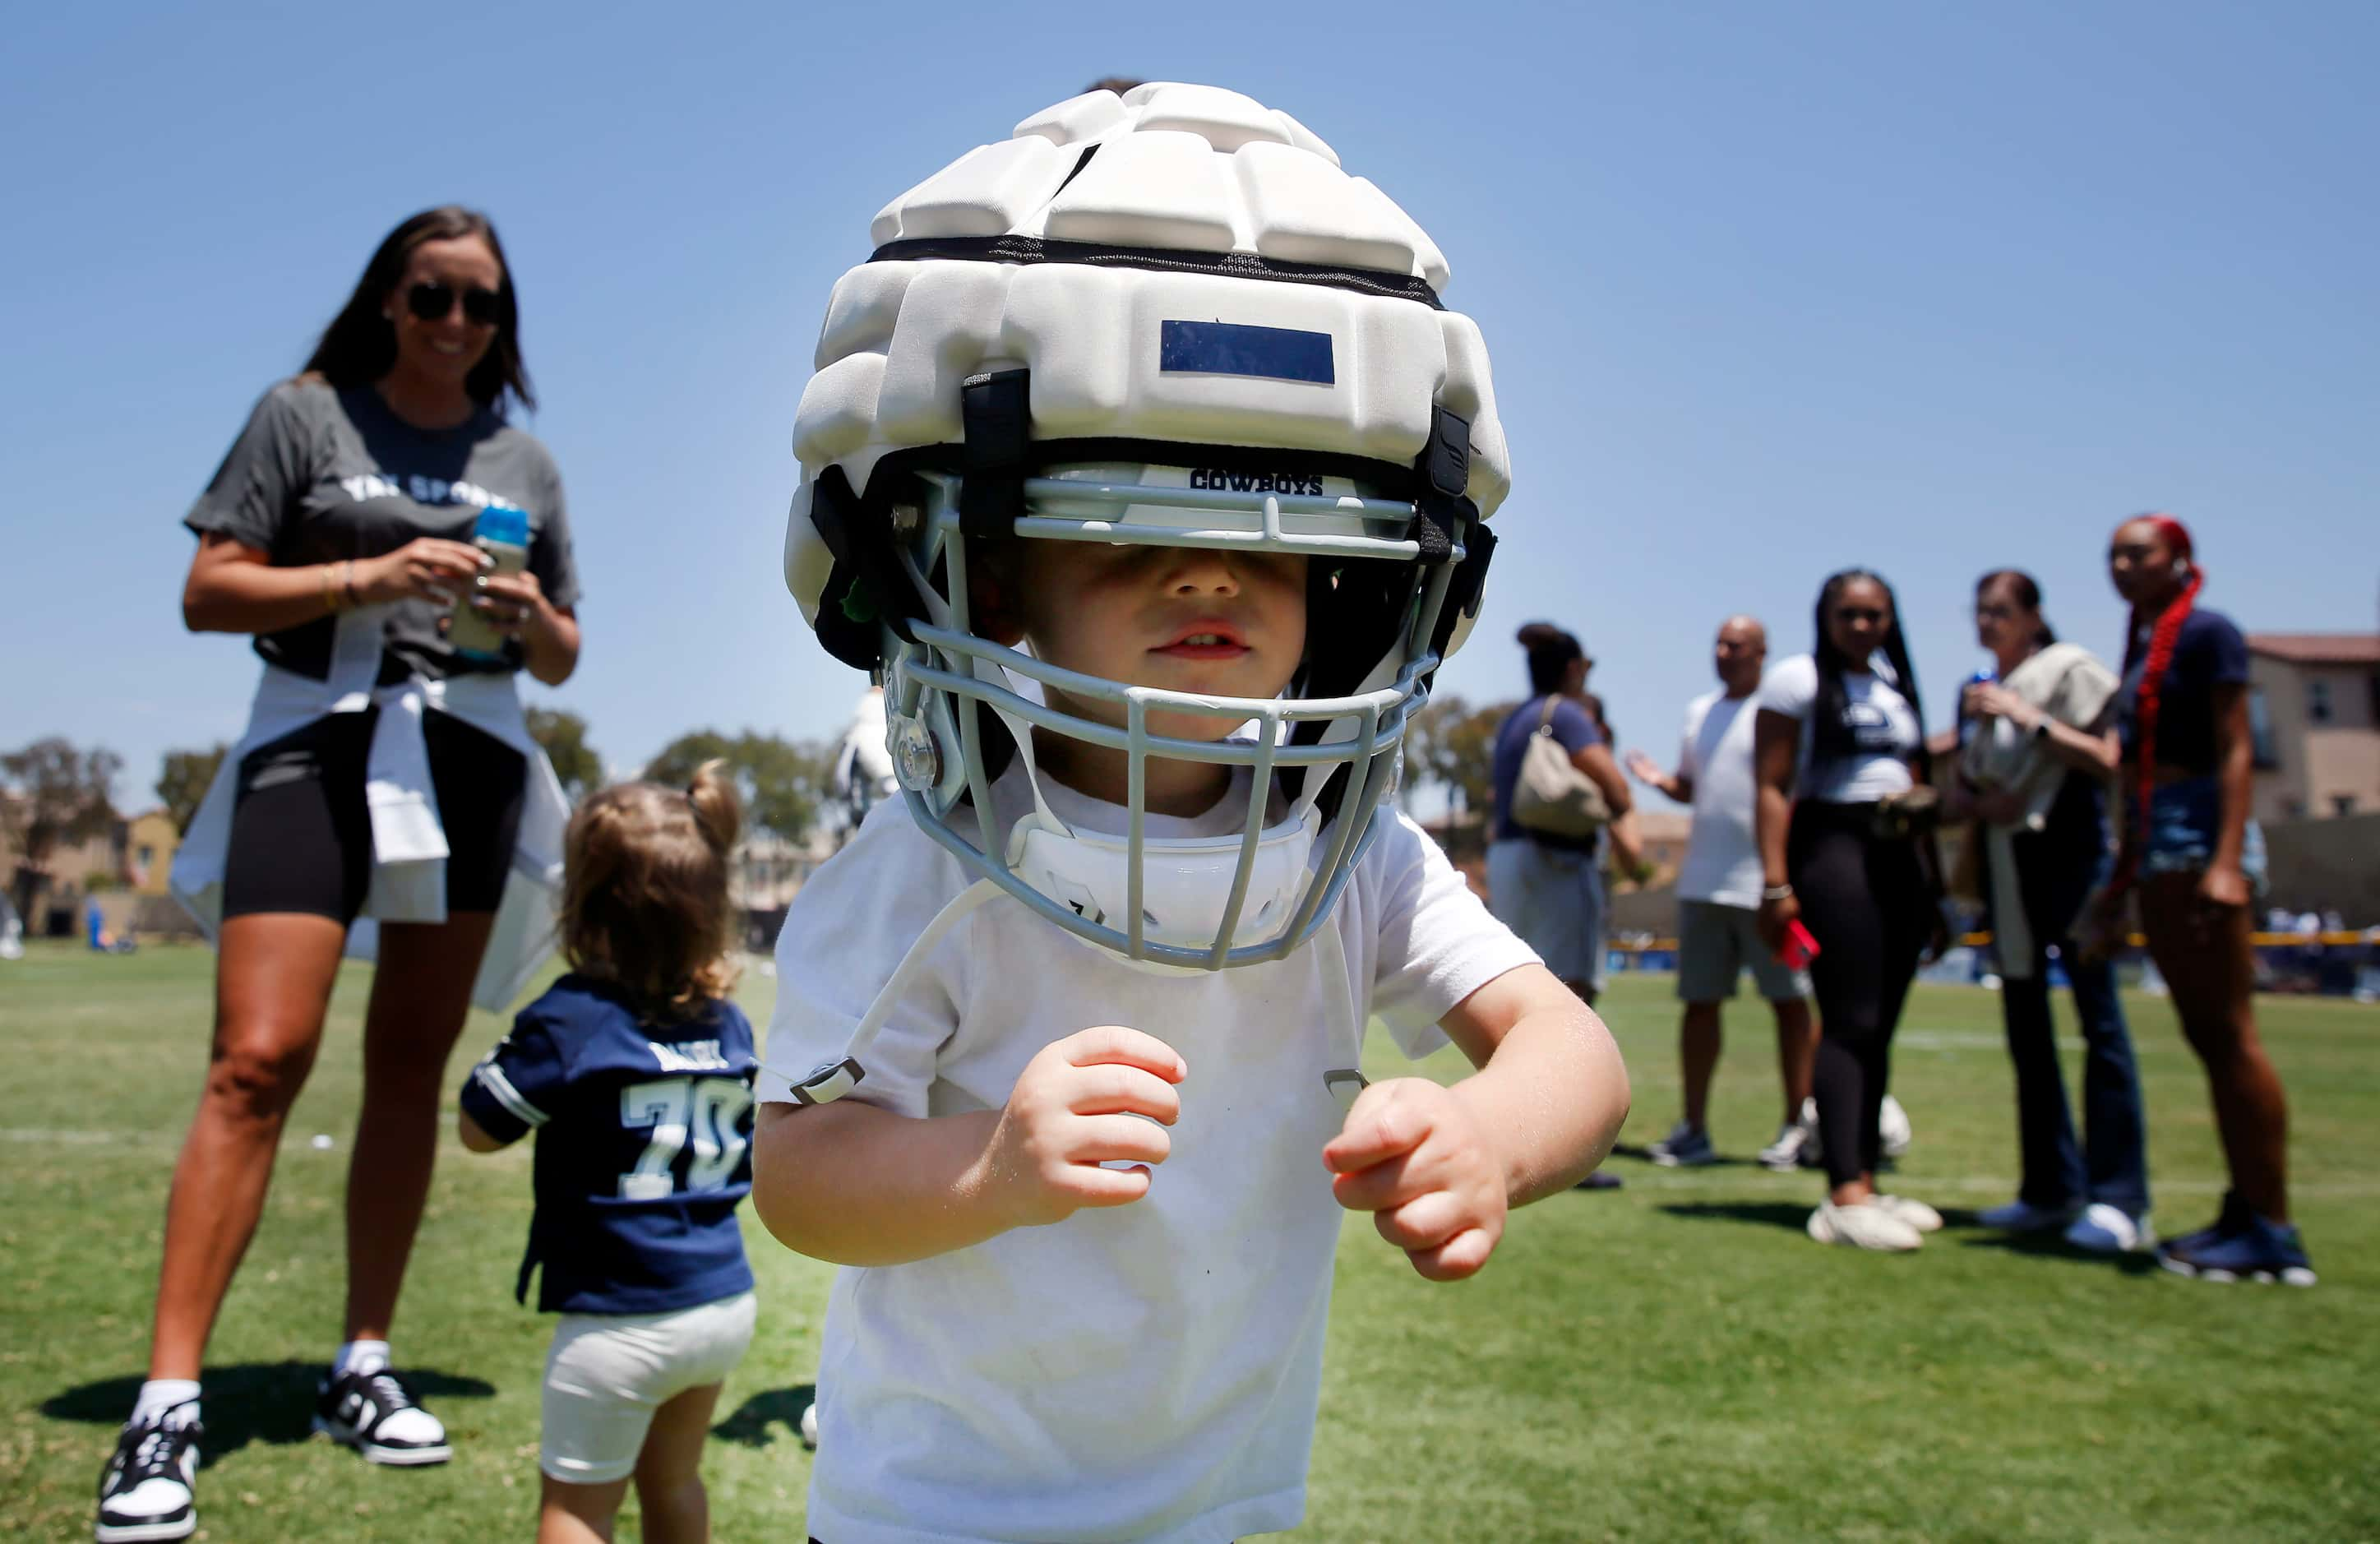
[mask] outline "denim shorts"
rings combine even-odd
[[[2145,874],[2196,874],[2209,867],[2219,839],[2221,818],[2221,790],[2217,777],[2209,775],[2186,779],[2155,789],[2149,804],[2147,831],[2139,869]],[[2262,830],[2252,818],[2246,822],[2241,847],[2241,868],[2253,891],[2261,894],[2266,887],[2267,859]]]

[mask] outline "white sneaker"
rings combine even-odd
[[[2063,1234],[2066,1244],[2089,1252],[2102,1254],[2126,1254],[2155,1246],[2155,1234],[2145,1215],[2137,1221],[2114,1205],[2093,1202]]]
[[[1718,1156],[1707,1133],[1682,1119],[1665,1138],[1651,1145],[1647,1154],[1656,1165],[1665,1167],[1694,1167],[1709,1165],[1718,1161]]]
[[[1913,1133],[1910,1118],[1905,1109],[1895,1097],[1887,1094],[1882,1100],[1879,1119],[1881,1155],[1887,1159],[1897,1160],[1906,1155],[1913,1141]]]
[[[1937,1210],[1923,1201],[1909,1198],[1878,1193],[1874,1197],[1875,1203],[1921,1234],[1939,1232],[1944,1224],[1943,1219]]]
[[[1872,1203],[1839,1206],[1829,1201],[1821,1204],[1808,1218],[1807,1232],[1813,1239],[1823,1244],[1845,1245],[1870,1250],[1895,1252],[1912,1251],[1922,1247],[1923,1236],[1916,1229],[1882,1206]]]
[[[1984,1227],[2013,1233],[2028,1233],[2065,1228],[2077,1215],[2073,1208],[2053,1209],[2039,1208],[2021,1198],[1983,1211],[1975,1219]]]
[[[1815,1128],[1796,1121],[1781,1124],[1774,1142],[1759,1150],[1757,1160],[1763,1167],[1776,1172],[1792,1172],[1803,1166],[1808,1155],[1815,1152],[1817,1146]]]
[[[98,1544],[146,1544],[188,1538],[196,1529],[194,1485],[203,1431],[196,1418],[197,1404],[192,1400],[167,1411],[149,1425],[125,1427],[103,1477],[93,1536]]]
[[[1906,1109],[1895,1097],[1887,1094],[1881,1101],[1879,1118],[1880,1156],[1887,1160],[1897,1160],[1906,1155],[1913,1142],[1913,1128]],[[1802,1103],[1801,1123],[1812,1137],[1806,1151],[1813,1157],[1805,1161],[1815,1167],[1816,1142],[1815,1137],[1819,1124],[1815,1098],[1808,1098]]]

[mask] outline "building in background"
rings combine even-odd
[[[163,896],[168,894],[167,880],[181,837],[170,813],[161,806],[133,816],[126,822],[126,880],[134,893],[146,896]]]
[[[747,831],[732,854],[731,897],[745,919],[745,947],[757,954],[771,952],[790,902],[811,873],[836,851],[840,844],[834,833],[814,829],[803,843],[791,843],[764,827]]]
[[[2253,813],[2264,823],[2380,812],[2380,634],[2252,633],[2247,638],[2251,659],[2251,721],[2255,754]]]
[[[10,834],[25,821],[20,810],[0,821],[0,884],[9,889],[23,912],[22,922],[26,937],[75,937],[87,895],[107,894],[115,906],[128,907],[128,898],[123,897],[128,857],[128,821],[110,817],[103,829],[82,840],[58,840],[40,862],[29,861]],[[18,796],[0,794],[19,806],[23,801]],[[110,925],[121,926],[111,909]]]

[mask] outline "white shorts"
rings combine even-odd
[[[646,1315],[564,1315],[555,1329],[543,1384],[541,1471],[566,1483],[596,1485],[627,1478],[635,1468],[654,1414],[662,1404],[688,1390],[721,1381],[741,1358],[753,1337],[757,1303],[751,1292],[686,1309]]]

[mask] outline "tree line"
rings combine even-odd
[[[47,736],[0,755],[0,824],[17,862],[7,886],[19,912],[30,915],[54,852],[108,833],[121,818],[112,797],[123,760],[106,748],[79,748],[62,736]],[[830,787],[837,750],[833,744],[793,740],[750,729],[733,734],[707,728],[682,735],[662,749],[640,772],[643,778],[666,784],[689,783],[697,767],[715,759],[728,763],[744,801],[747,826],[799,845],[811,836],[835,796]],[[591,743],[586,719],[567,710],[539,707],[527,710],[528,733],[545,751],[572,804],[608,782],[603,760]],[[204,748],[169,749],[162,760],[153,793],[178,832],[186,833],[230,748],[218,742]]]
[[[81,748],[53,736],[0,756],[0,821],[18,861],[9,887],[24,911],[53,851],[106,833],[118,819],[111,796],[123,760],[104,748]],[[747,728],[734,735],[708,727],[679,736],[642,768],[643,778],[667,784],[689,783],[696,768],[715,758],[730,766],[745,803],[747,825],[797,845],[808,841],[840,797],[831,784],[838,748],[832,743],[794,740]],[[1474,707],[1458,695],[1436,698],[1416,715],[1406,742],[1407,788],[1431,784],[1445,788],[1451,805],[1465,811],[1484,810],[1488,803],[1495,733],[1512,703]],[[565,710],[535,706],[527,711],[528,735],[544,749],[572,803],[606,784],[606,771],[583,716]],[[187,832],[229,748],[221,744],[164,753],[154,795],[180,832]]]

